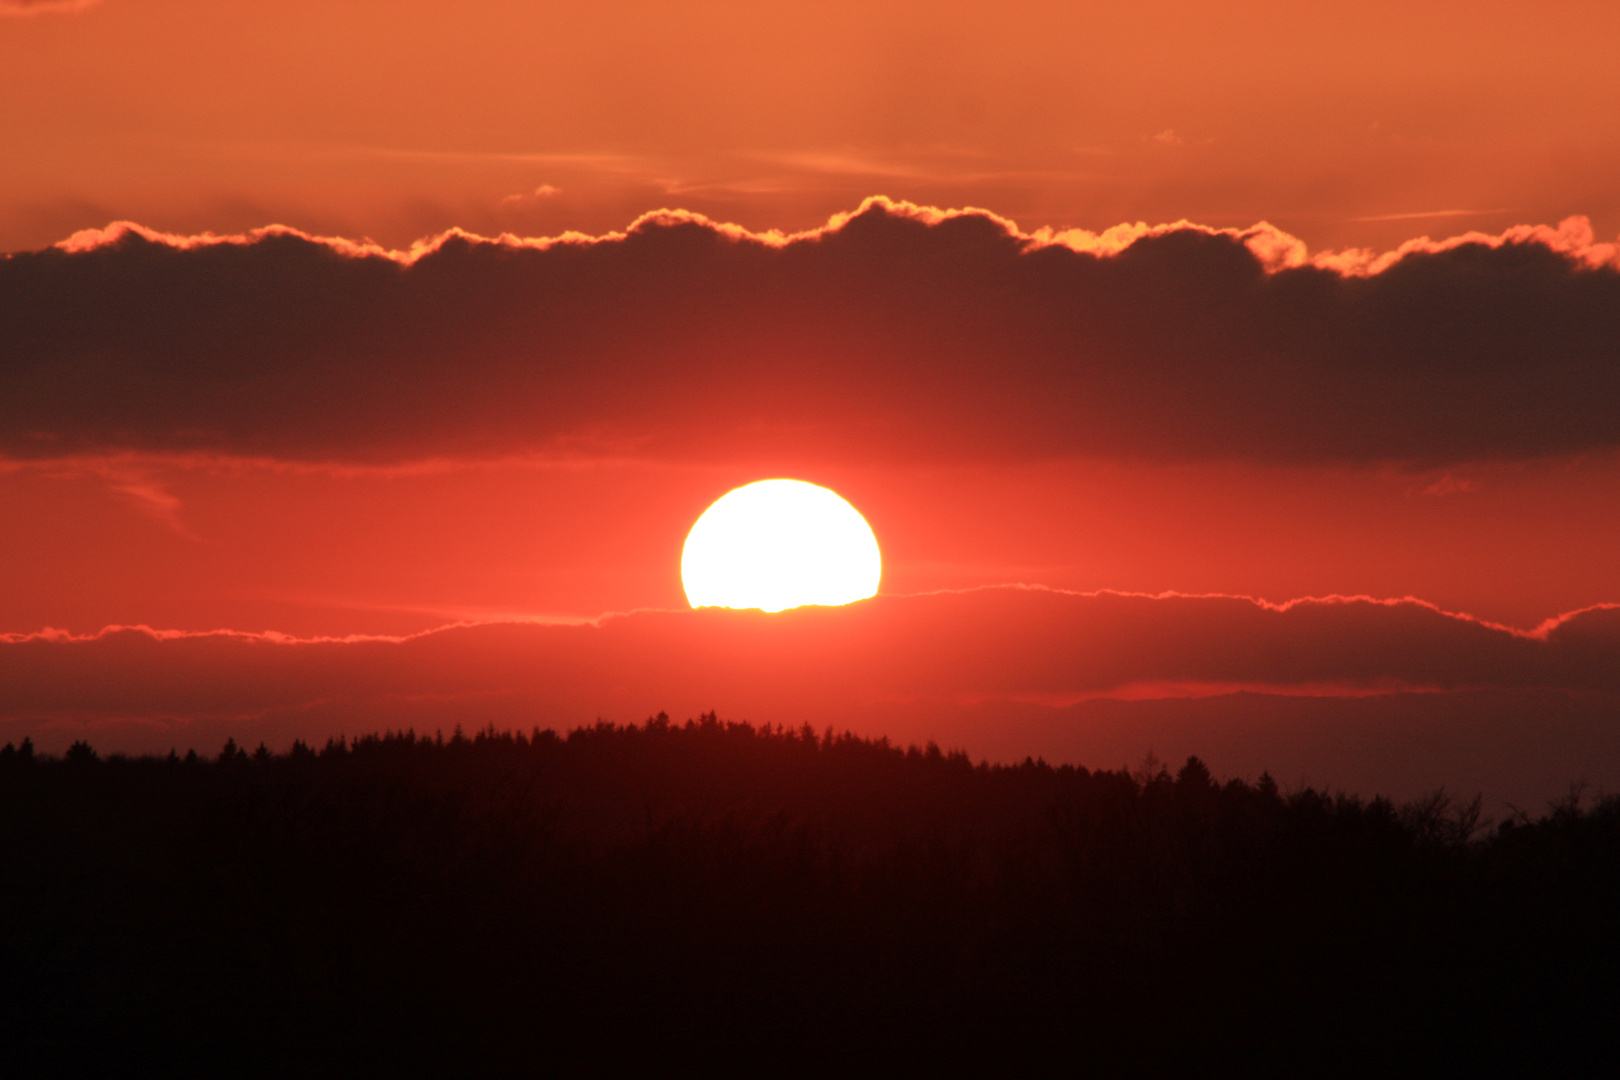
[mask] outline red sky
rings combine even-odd
[[[1227,766],[1374,787],[1463,782],[1525,797],[1572,778],[1620,780],[1605,620],[1573,618],[1585,660],[1511,661],[1458,644],[1457,627],[1556,653],[1545,621],[1620,599],[1620,189],[1620,72],[1599,47],[1620,33],[1612,4],[1073,4],[783,5],[281,4],[261,8],[162,0],[0,3],[0,272],[0,666],[10,684],[0,734],[63,744],[87,729],[136,749],[206,737],[315,734],[353,715],[456,722],[504,694],[503,722],[573,723],[711,706],[759,720],[807,720],[803,680],[778,665],[750,680],[712,668],[741,646],[650,614],[521,644],[538,671],[570,648],[616,659],[547,695],[508,665],[462,664],[474,676],[424,688],[364,650],[272,701],[226,652],[191,654],[171,635],[133,667],[95,635],[109,625],[304,637],[421,634],[458,621],[565,620],[684,606],[677,571],[684,532],[714,497],[762,476],[793,475],[835,488],[869,517],[886,557],[877,621],[903,640],[885,677],[832,679],[817,715],[909,737],[947,737],[980,753],[1074,755],[1229,749]],[[1135,599],[1182,630],[1137,641],[1144,666],[1091,673],[1109,622],[1043,623],[1014,602],[987,614],[968,599],[937,598],[929,610],[986,656],[1008,639],[1070,674],[929,684],[923,623],[883,614],[908,594],[1014,583],[1071,591],[1204,596],[1275,621],[1246,663],[1206,663],[1230,633],[1191,601]],[[1282,608],[1304,597],[1416,598],[1432,620],[1297,635]],[[207,702],[139,689],[146,664],[211,683]],[[1254,692],[1270,727],[1245,726],[1229,692]],[[1104,717],[1095,701],[1171,695],[1186,715],[1131,700]],[[1395,766],[1401,738],[1424,743],[1424,770]]]

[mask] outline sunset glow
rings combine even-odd
[[[707,1069],[732,1059],[763,1075],[972,1069],[993,1077],[1048,1058],[1086,1075],[1198,1076],[1231,1061],[1263,1075],[1487,1075],[1509,1059],[1576,1076],[1611,1058],[1620,967],[1620,525],[1620,3],[1615,0],[995,0],[218,3],[214,0],[0,0],[0,907],[15,1007],[0,1014],[8,1076],[290,1075],[362,1061],[452,1075]]]
[[[709,507],[690,530],[682,555],[682,578],[691,607],[761,608],[769,613],[806,605],[841,605],[875,596],[881,575],[881,559],[875,536],[864,518],[846,501],[831,490],[796,479],[764,480],[733,490]]]

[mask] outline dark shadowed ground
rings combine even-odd
[[[1443,1074],[1513,1063],[1533,1073],[1612,1052],[1620,938],[1620,801],[1565,801],[1540,817],[1488,823],[1441,795],[1407,806],[1214,778],[1201,762],[1112,773],[1063,765],[974,766],[965,755],[720,722],[711,715],[694,722],[432,740],[396,735],[278,756],[229,748],[216,760],[100,759],[85,745],[56,760],[8,748],[0,758],[0,935],[4,1047],[10,1075],[341,1073],[533,1074],[696,1060],[716,1072],[866,1071],[944,1062],[1022,1074],[1055,1057],[1070,1073]]]

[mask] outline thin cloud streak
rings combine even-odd
[[[639,155],[582,151],[570,152],[463,150],[442,150],[374,145],[298,141],[254,142],[226,140],[213,140],[190,145],[230,155],[280,160],[299,159],[334,160],[379,160],[479,164],[497,163],[572,166],[614,173],[636,172],[646,168],[654,159]]]
[[[142,513],[156,521],[172,532],[194,542],[203,543],[207,542],[188,527],[179,516],[182,506],[181,500],[168,490],[162,483],[138,476],[106,474],[111,490],[129,499]]]
[[[1472,210],[1460,209],[1354,217],[1347,220],[1355,222],[1386,222],[1460,217],[1478,217],[1519,212],[1511,208],[1499,208],[1492,210]]]
[[[102,0],[0,0],[0,18],[8,17],[21,18],[58,14],[77,14],[99,6]]]

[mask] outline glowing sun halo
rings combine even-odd
[[[761,609],[772,612],[805,605],[841,605],[876,595],[881,573],[881,559],[876,539],[868,523],[848,502],[829,489],[798,480],[770,478],[732,490],[709,507],[693,526],[684,545],[681,563],[682,580],[690,605]]]

